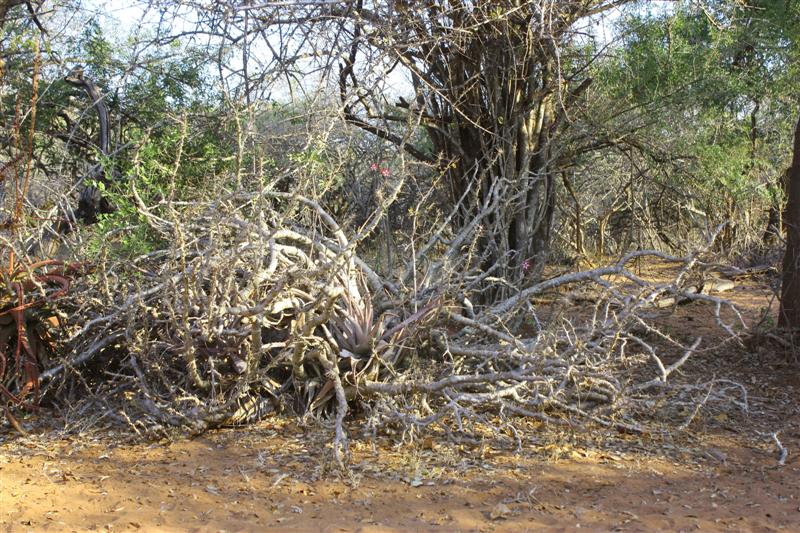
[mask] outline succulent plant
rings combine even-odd
[[[347,292],[343,297],[344,307],[339,309],[332,324],[333,332],[343,357],[353,357],[359,359],[371,356],[375,346],[382,337],[385,331],[385,325],[383,320],[375,320],[374,311],[368,291],[362,282],[360,298]]]

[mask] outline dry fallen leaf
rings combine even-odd
[[[503,503],[499,503],[494,507],[490,513],[490,518],[493,520],[505,519],[510,515],[511,511],[509,507]]]

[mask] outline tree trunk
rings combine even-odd
[[[767,225],[764,235],[762,239],[765,246],[772,246],[777,244],[781,238],[783,225],[781,207],[786,196],[789,176],[789,168],[781,177],[779,183],[780,191],[776,196],[779,198],[773,198],[768,211],[768,216]]]
[[[574,203],[573,219],[574,225],[574,231],[573,242],[576,253],[579,257],[584,257],[585,255],[583,244],[583,232],[582,209],[579,199],[571,182],[568,171],[564,171],[562,174],[562,180],[566,189]]]
[[[561,49],[574,38],[574,23],[630,1],[626,0],[579,0],[521,2],[517,0],[462,2],[367,2],[356,0],[352,9],[358,14],[348,35],[353,36],[340,68],[339,89],[345,118],[351,123],[397,145],[410,155],[441,170],[450,197],[448,208],[458,206],[452,229],[456,235],[477,234],[476,242],[464,245],[471,251],[465,269],[491,272],[492,286],[478,289],[486,300],[503,297],[503,292],[539,278],[546,263],[554,215],[558,173],[569,166],[572,155],[567,142],[559,142],[572,121],[567,116],[591,82],[580,67],[566,72]],[[357,68],[359,51],[374,57],[376,47],[408,72],[415,92],[412,102],[401,97],[393,109],[382,112],[367,99]],[[415,146],[400,131],[398,123],[424,127],[430,146]],[[375,28],[383,26],[393,39],[377,39]]]
[[[463,137],[475,137],[480,148],[474,152],[475,158],[461,156],[447,174],[454,205],[468,189],[471,181],[476,179],[479,186],[478,202],[465,203],[457,227],[466,227],[478,216],[484,217],[483,232],[478,244],[479,264],[475,265],[486,271],[491,269],[513,284],[525,278],[534,279],[539,277],[545,264],[555,206],[555,169],[551,168],[549,129],[553,122],[552,103],[541,102],[532,113],[519,112],[496,120],[494,128],[489,121],[483,132],[463,123],[458,129]],[[447,153],[451,147],[434,136],[434,145],[443,153]],[[507,108],[505,103],[497,103],[499,108]],[[534,124],[533,133],[526,128]]]
[[[800,117],[795,130],[794,145],[792,163],[787,175],[787,202],[784,214],[784,223],[786,230],[786,249],[783,262],[783,270],[780,313],[779,314],[779,326],[790,329],[800,329]]]
[[[561,118],[555,104],[559,83],[554,62],[525,53],[529,38],[527,33],[509,31],[500,45],[496,40],[502,36],[492,34],[472,39],[465,51],[443,53],[444,61],[429,66],[434,77],[449,80],[442,89],[443,95],[430,95],[418,104],[425,107],[428,116],[438,117],[434,124],[426,125],[433,151],[446,166],[446,178],[453,206],[470,190],[474,191],[462,205],[460,216],[456,223],[456,231],[469,225],[478,217],[482,217],[482,235],[478,242],[476,264],[471,265],[485,271],[491,270],[511,283],[537,278],[542,272],[547,254],[555,205],[556,172],[551,151],[551,142]],[[573,95],[587,87],[587,82],[573,90]],[[490,298],[500,296],[483,293]]]

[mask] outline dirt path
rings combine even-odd
[[[721,369],[749,385],[753,412],[745,416],[700,416],[688,431],[674,432],[674,439],[652,443],[633,436],[579,428],[558,434],[530,426],[522,451],[487,442],[458,446],[427,440],[399,448],[385,440],[355,439],[352,450],[352,471],[344,478],[326,461],[331,432],[284,418],[269,419],[254,427],[216,432],[191,440],[150,444],[120,444],[128,435],[96,431],[60,438],[57,430],[21,439],[8,428],[0,428],[0,531],[259,531],[270,530],[327,531],[656,531],[800,531],[800,417],[797,406],[800,368],[771,353],[768,344],[730,352],[724,361],[710,357],[693,362],[686,374],[716,375]],[[686,306],[669,315],[667,324],[677,332],[712,331],[710,312]],[[752,317],[769,304],[762,286],[741,287],[731,295]],[[781,429],[780,439],[790,452],[785,465],[779,467],[777,449],[768,434]]]
[[[674,458],[658,457],[635,451],[617,453],[570,446],[549,447],[513,454],[491,450],[418,449],[409,453],[360,445],[354,452],[355,465],[351,479],[338,479],[303,443],[324,435],[289,424],[263,426],[246,432],[227,430],[190,441],[153,445],[109,446],[108,440],[25,441],[4,447],[0,459],[0,528],[4,531],[261,531],[266,529],[320,531],[567,531],[578,529],[610,531],[778,531],[800,531],[800,462],[794,453],[785,466],[778,467],[774,451],[727,447],[721,437],[699,444],[706,456],[677,450]],[[784,435],[785,444],[793,450],[800,450],[800,434]]]

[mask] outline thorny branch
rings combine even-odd
[[[248,423],[282,408],[318,415],[333,414],[335,460],[344,465],[347,457],[346,416],[355,408],[366,409],[370,426],[399,425],[409,437],[432,424],[465,431],[470,424],[498,416],[513,426],[513,417],[530,417],[556,425],[571,417],[626,432],[650,431],[641,413],[653,395],[684,386],[669,378],[701,348],[701,338],[685,343],[661,333],[652,321],[661,301],[702,301],[714,304],[718,322],[725,324],[721,311],[730,305],[718,297],[696,293],[686,282],[689,270],[698,264],[697,253],[681,259],[655,251],[636,251],[609,266],[543,280],[496,304],[465,312],[466,290],[474,273],[429,262],[417,276],[426,281],[415,288],[369,270],[346,232],[318,202],[298,194],[263,191],[196,203],[166,225],[168,200],[142,211],[174,244],[160,254],[143,256],[128,267],[139,275],[127,276],[124,265],[99,270],[98,285],[116,285],[120,290],[82,309],[87,321],[68,339],[74,356],[44,372],[41,381],[53,386],[102,358],[112,357],[121,365],[122,387],[134,400],[123,402],[124,417],[140,431],[163,431],[169,425],[199,431],[218,426]],[[594,294],[594,314],[587,320],[556,318],[544,324],[537,318],[538,299],[547,294],[579,291]],[[634,274],[627,265],[645,255],[682,265],[672,283],[653,284]],[[665,343],[683,352],[669,363],[659,351]],[[84,287],[93,294],[102,293],[96,287]],[[724,402],[725,394],[712,397]]]

